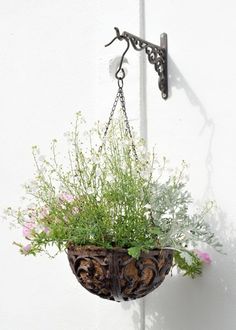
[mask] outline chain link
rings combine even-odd
[[[106,136],[110,125],[115,111],[117,106],[118,101],[120,97],[120,93],[119,88],[114,102],[112,108],[109,118],[109,119],[106,125],[103,138],[107,137]]]
[[[125,99],[124,95],[123,90],[122,88],[119,88],[119,92],[121,105],[122,109],[125,119],[126,129],[128,133],[131,140],[131,145],[134,156],[136,161],[138,161],[137,151],[136,150],[132,133],[129,123],[128,117],[126,109]]]
[[[99,148],[98,152],[100,153],[102,150],[103,146],[105,142],[105,137],[107,136],[108,130],[110,125],[115,111],[117,106],[118,101],[120,97],[120,93],[118,88],[117,96],[116,94],[115,100],[113,104],[109,118],[107,124],[106,124],[103,136],[103,141]]]
[[[130,127],[127,113],[126,108],[125,99],[123,91],[123,79],[119,79],[118,82],[118,91],[113,104],[109,118],[107,124],[106,124],[103,136],[103,141],[99,148],[98,152],[100,153],[102,151],[108,131],[109,128],[114,115],[114,113],[116,109],[118,101],[120,100],[121,105],[121,109],[123,113],[125,119],[124,119],[126,127],[126,130],[131,140],[131,145],[134,156],[136,161],[138,161],[137,151],[136,150],[133,138],[132,132]]]

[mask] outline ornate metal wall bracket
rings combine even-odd
[[[148,57],[149,62],[154,65],[155,70],[158,74],[159,78],[159,88],[161,92],[163,100],[168,98],[168,65],[167,58],[168,54],[167,35],[166,33],[162,33],[160,37],[160,46],[158,46],[140,38],[126,31],[121,34],[120,33],[118,28],[115,28],[116,33],[116,37],[107,46],[111,44],[115,39],[121,40],[125,39],[128,43],[128,47],[122,57],[120,66],[118,70],[121,70],[121,66],[123,61],[124,55],[127,51],[129,47],[129,42],[131,43],[134,49],[138,51],[145,50]]]

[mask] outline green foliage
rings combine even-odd
[[[152,192],[151,202],[153,218],[156,228],[155,230],[159,237],[160,244],[163,246],[170,246],[180,250],[189,245],[197,246],[198,242],[203,242],[208,244],[220,251],[222,246],[216,238],[214,233],[212,233],[209,225],[205,220],[207,215],[213,207],[213,202],[208,202],[204,208],[198,213],[190,214],[189,208],[193,202],[190,194],[186,189],[186,180],[184,177],[185,164],[183,163],[182,169],[171,176],[164,183],[154,182],[152,188]]]
[[[132,142],[126,131],[123,118],[113,120],[105,141],[103,137],[104,128],[99,125],[89,132],[84,133],[82,129],[83,123],[82,117],[78,113],[74,129],[67,134],[68,140],[68,155],[67,164],[58,151],[57,140],[53,141],[51,147],[51,156],[48,160],[42,156],[38,148],[34,146],[33,151],[36,171],[34,180],[29,184],[24,185],[30,206],[15,211],[10,208],[6,212],[15,218],[22,227],[25,238],[31,243],[25,246],[20,243],[16,243],[20,248],[22,253],[35,255],[43,251],[48,253],[51,247],[55,246],[59,251],[65,250],[69,244],[82,245],[95,245],[107,248],[118,247],[127,248],[130,255],[138,259],[141,252],[155,248],[169,248],[175,250],[175,264],[193,278],[195,274],[200,274],[202,263],[195,254],[185,246],[194,246],[199,242],[205,242],[219,249],[220,245],[205,221],[205,217],[211,206],[207,205],[200,213],[190,215],[189,206],[192,202],[191,197],[185,187],[184,169],[169,176],[166,180],[161,179],[165,168],[157,163],[158,181],[154,177],[155,155],[151,155],[146,152],[142,141],[136,138],[134,142],[137,149],[138,161],[133,154]]]
[[[140,256],[142,249],[141,247],[137,246],[133,247],[130,247],[128,250],[129,255],[130,255],[134,258],[138,259]]]
[[[194,278],[202,273],[202,269],[203,263],[193,252],[187,251],[180,252],[176,251],[174,254],[174,261],[175,263],[182,272],[183,270],[183,275],[185,276],[187,275],[191,277],[192,278]]]

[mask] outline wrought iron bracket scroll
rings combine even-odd
[[[134,35],[125,31],[121,35],[118,28],[115,28],[117,36],[116,38],[120,40],[124,38],[130,42],[135,50],[139,51],[144,50],[148,57],[149,62],[154,65],[155,70],[158,74],[159,78],[159,88],[161,92],[163,100],[168,98],[168,63],[167,59],[168,53],[167,34],[163,32],[160,36],[160,46],[153,44]]]

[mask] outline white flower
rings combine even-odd
[[[143,178],[145,179],[150,177],[151,173],[150,169],[146,169],[142,171],[140,172],[142,173],[140,173]]]
[[[25,188],[29,191],[33,193],[37,191],[38,189],[38,182],[35,180],[33,180],[29,182],[30,183],[26,185]]]
[[[151,205],[149,204],[147,204],[143,207],[146,209],[151,209]]]
[[[144,215],[148,221],[149,218],[150,220],[150,211],[146,211],[144,214]]]
[[[91,160],[92,163],[95,164],[99,164],[100,161],[97,155],[92,155]]]
[[[163,218],[170,218],[172,216],[170,211],[168,210],[163,214],[160,216]]]
[[[99,168],[97,168],[96,171],[96,176],[100,176],[102,173],[101,169]]]
[[[93,192],[94,192],[92,188],[88,188],[87,190],[87,194],[93,194]]]
[[[28,210],[35,210],[37,205],[35,203],[32,203],[28,204]]]
[[[40,234],[44,229],[44,227],[40,224],[36,224],[38,225],[34,227],[34,229],[35,233]]]
[[[41,155],[38,157],[38,161],[40,162],[44,162],[45,160],[45,156]]]
[[[112,182],[114,181],[114,176],[113,175],[109,173],[107,176],[107,181],[111,183]]]

